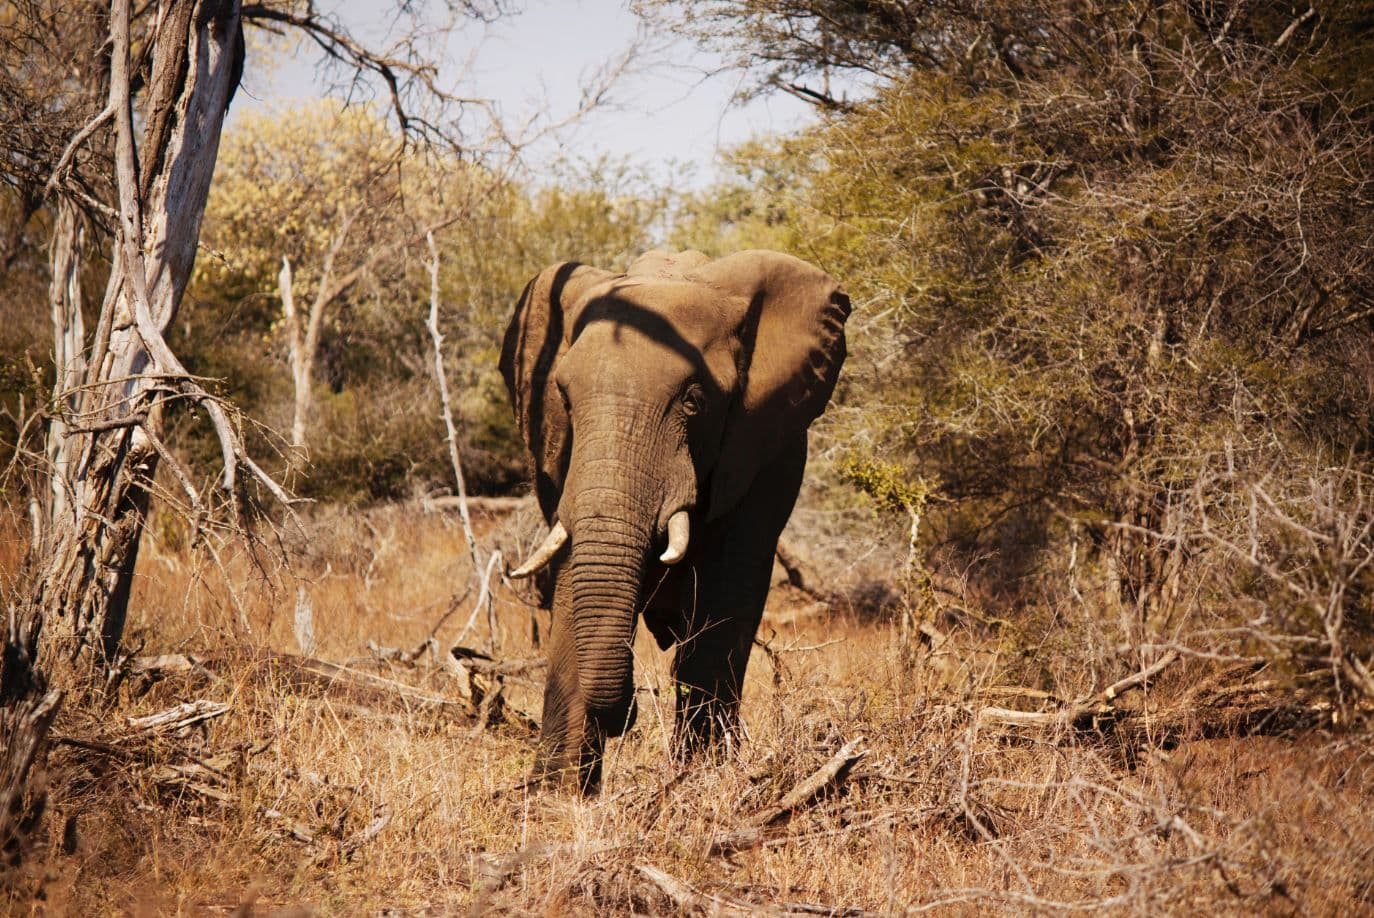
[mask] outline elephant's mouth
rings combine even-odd
[[[510,579],[525,579],[546,567],[569,540],[569,533],[560,520],[556,521],[540,545],[516,568],[509,573]],[[670,566],[678,563],[685,557],[690,544],[691,526],[689,512],[686,508],[675,511],[670,517],[667,524],[667,544],[659,559],[663,563]]]

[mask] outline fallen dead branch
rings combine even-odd
[[[533,497],[479,497],[469,496],[465,500],[470,511],[492,515],[504,515],[535,506]],[[462,500],[456,496],[423,497],[420,502],[423,512],[428,513],[447,512],[461,510]]]
[[[375,806],[367,823],[350,835],[343,835],[340,826],[315,826],[289,815],[278,805],[254,805],[243,811],[242,783],[250,772],[264,773],[264,766],[250,759],[268,748],[268,741],[256,749],[242,744],[213,753],[204,750],[205,737],[192,735],[191,730],[231,711],[228,703],[202,699],[178,704],[153,714],[127,718],[123,731],[111,734],[98,732],[94,737],[55,737],[56,744],[66,753],[55,758],[54,769],[63,776],[69,798],[77,792],[110,794],[112,786],[124,786],[126,790],[149,787],[160,802],[226,813],[237,811],[250,812],[268,830],[315,849],[314,863],[318,865],[348,860],[383,832],[394,818],[385,803]],[[382,679],[355,679],[357,672],[340,674],[336,665],[290,659],[293,675],[307,674],[312,679],[329,677],[333,686],[344,684],[349,692],[396,691],[397,683]],[[190,672],[203,662],[164,657],[160,662],[179,672]],[[346,787],[350,800],[359,797],[358,788]],[[312,773],[305,777],[328,786],[326,780]]]
[[[501,855],[486,853],[477,855],[474,867],[474,883],[471,914],[482,914],[487,911],[491,898],[497,893],[527,865],[544,861],[569,851],[569,847],[544,843],[536,843]]]
[[[264,808],[258,815],[277,825],[283,834],[303,844],[315,844],[315,833],[303,823],[290,817],[274,808]]]
[[[759,909],[716,895],[698,891],[690,885],[650,865],[637,865],[636,871],[670,898],[681,911],[709,909],[711,914],[726,915],[746,915]]]
[[[192,795],[225,807],[232,805],[237,798],[230,790],[233,767],[236,757],[228,752],[211,757],[199,759],[184,763],[164,765],[153,769],[150,776],[162,793],[182,798]]]
[[[374,839],[389,825],[392,819],[392,815],[384,803],[376,809],[373,820],[363,829],[340,842],[337,855],[344,860],[351,858],[357,851]]]
[[[303,693],[328,697],[338,705],[337,711],[382,718],[393,715],[398,707],[406,714],[418,711],[442,711],[475,720],[480,726],[506,722],[529,730],[536,722],[534,718],[505,699],[503,677],[532,670],[538,665],[531,661],[497,661],[476,652],[470,657],[458,652],[441,656],[446,671],[457,678],[452,681],[459,698],[424,690],[406,683],[350,666],[314,658],[250,647],[246,652],[258,676],[282,680],[286,686]],[[241,652],[203,657],[186,654],[170,654],[132,660],[129,669],[150,684],[172,676],[195,676],[203,674],[218,681],[218,673],[235,665],[244,658]]]
[[[312,863],[318,866],[349,860],[360,850],[379,836],[392,823],[393,815],[385,803],[373,809],[373,817],[364,828],[344,838],[336,838],[326,829],[318,830],[274,807],[257,807],[256,815],[281,835],[317,851]],[[183,793],[193,793],[226,807],[238,799],[227,790],[227,776],[204,763],[200,763],[203,767],[199,769],[189,766],[174,770],[161,770],[153,775],[161,787],[175,788]]]
[[[331,696],[341,696],[357,704],[385,706],[400,703],[408,709],[456,710],[468,716],[476,713],[470,698],[455,699],[424,691],[402,682],[327,661],[285,653],[265,652],[260,657],[261,663],[270,668],[273,675],[283,678],[289,687],[309,691],[320,691]]]
[[[158,740],[187,738],[191,728],[226,714],[232,707],[227,703],[203,699],[182,703],[153,714],[127,718],[128,730],[122,733],[100,737],[54,736],[57,745],[98,753],[108,758],[134,759],[138,749],[145,748],[151,743]]]
[[[129,725],[139,732],[147,734],[160,733],[182,734],[191,727],[227,713],[231,707],[226,703],[202,699],[197,701],[187,702],[155,714],[128,718]]]
[[[721,835],[712,841],[708,852],[713,855],[726,855],[759,847],[773,834],[785,826],[797,810],[810,805],[843,783],[852,769],[867,753],[860,748],[864,741],[861,735],[844,744],[827,762],[787,793],[778,804],[755,815],[745,827]]]
[[[445,660],[446,665],[477,707],[477,729],[484,728],[492,723],[504,721],[521,727],[531,733],[538,729],[537,720],[529,713],[511,704],[505,696],[504,679],[506,675],[524,672],[533,667],[530,661],[515,661],[505,664],[477,651],[460,646],[453,648]],[[509,672],[503,670],[503,666],[510,666]]]
[[[1117,699],[1127,691],[1146,685],[1148,681],[1179,659],[1178,652],[1170,650],[1148,667],[1120,680],[1088,699],[1064,706],[1053,712],[1031,712],[999,707],[984,707],[979,713],[979,721],[1004,724],[1034,726],[1074,726],[1112,713]],[[1017,694],[1027,697],[1039,697],[1035,690],[1013,687],[999,687],[999,694]]]
[[[474,649],[456,645],[450,652],[454,658],[475,672],[504,676],[518,676],[547,667],[547,658],[539,657],[511,660],[497,660],[488,655]]]
[[[1109,733],[1131,743],[1147,741],[1171,745],[1187,738],[1270,735],[1334,725],[1338,716],[1330,701],[1273,680],[1243,681],[1255,673],[1252,665],[1228,668],[1168,699],[1160,702],[1148,694],[1150,682],[1182,657],[1172,648],[1148,667],[1119,680],[1091,697],[1072,703],[1060,703],[1052,710],[1029,711],[997,706],[981,707],[976,714],[980,723],[1020,728],[1061,730],[1066,737],[1078,733]],[[1000,686],[986,690],[983,694],[1019,697],[1039,701],[1057,701],[1050,693],[1024,687]],[[1356,706],[1360,713],[1374,711],[1374,705]],[[1129,696],[1138,692],[1147,698],[1142,704]]]
[[[475,707],[466,699],[454,699],[423,691],[407,684],[343,665],[308,657],[250,647],[249,656],[258,671],[283,679],[289,687],[346,699],[362,706],[375,705],[386,707],[400,703],[407,709],[456,709],[469,716],[475,713]],[[195,656],[187,654],[167,654],[133,661],[131,671],[155,681],[175,675],[206,673],[218,679],[218,672],[234,664],[236,655]]]

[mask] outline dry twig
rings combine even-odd
[[[765,842],[769,835],[785,826],[796,811],[813,803],[825,793],[839,787],[845,780],[852,769],[868,752],[861,749],[864,739],[860,736],[844,744],[827,762],[788,792],[778,804],[755,815],[745,827],[717,836],[711,843],[709,851],[712,855],[726,855],[759,847]]]

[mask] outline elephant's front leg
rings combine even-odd
[[[579,683],[577,661],[572,630],[572,609],[566,564],[561,566],[555,581],[548,667],[540,734],[532,778],[539,783],[566,784],[575,780],[584,793],[593,793],[599,788],[605,737],[589,720]]]
[[[691,605],[684,611],[685,628],[675,655],[676,711],[675,746],[685,758],[718,744],[735,742],[739,727],[738,710],[750,654],[768,594],[777,542],[795,503],[805,465],[806,444],[804,436],[769,467],[763,470],[742,503],[705,533],[706,541],[696,566],[697,589],[684,591]]]
[[[691,758],[705,751],[722,746],[731,747],[737,740],[739,728],[738,710],[746,668],[760,616],[742,608],[733,616],[697,624],[694,635],[679,645],[674,661],[674,677],[676,694],[675,749],[680,757]],[[769,575],[764,572],[765,585]]]

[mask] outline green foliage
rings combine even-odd
[[[1019,0],[1001,5],[896,4],[869,18],[850,0],[691,0],[682,4],[689,32],[733,20],[734,29],[714,32],[765,80],[799,83],[835,68],[864,69],[879,80],[868,99],[831,108],[820,125],[796,137],[744,147],[735,154],[735,178],[685,203],[677,239],[703,248],[757,239],[812,259],[840,279],[856,305],[839,409],[822,418],[817,440],[853,451],[838,473],[887,508],[898,508],[921,495],[909,483],[939,481],[941,501],[923,519],[922,544],[993,593],[1019,598],[1074,593],[1063,577],[1064,558],[1074,557],[1074,577],[1092,578],[1135,630],[1113,640],[1159,639],[1184,616],[1235,615],[1215,589],[1247,578],[1276,610],[1294,604],[1323,610],[1322,565],[1267,532],[1289,518],[1326,534],[1339,525],[1299,499],[1242,514],[1235,504],[1258,479],[1293,495],[1338,469],[1359,476],[1374,470],[1374,407],[1367,382],[1374,377],[1374,209],[1374,138],[1368,70],[1371,3],[1304,18],[1285,4],[1210,5],[1122,2],[1085,10],[1057,0]],[[1284,629],[1327,649],[1329,611],[1289,617]],[[1238,561],[1221,544],[1257,545],[1239,556],[1303,575],[1301,591]],[[1215,473],[1222,456],[1233,470],[1243,462],[1250,475]]]
[[[383,121],[366,108],[340,109],[322,105],[245,120],[226,136],[203,232],[204,249],[185,311],[179,350],[192,371],[223,381],[224,393],[273,431],[291,428],[293,390],[288,358],[290,340],[277,281],[283,255],[291,259],[297,312],[307,311],[323,280],[329,251],[337,245],[331,268],[333,279],[366,268],[323,315],[313,382],[314,409],[307,426],[308,463],[292,472],[295,489],[320,501],[367,502],[453,488],[433,377],[432,345],[424,323],[429,310],[430,282],[422,229],[444,214],[460,217],[435,235],[440,255],[440,321],[469,489],[476,493],[503,492],[524,483],[524,455],[496,366],[505,325],[525,281],[551,263],[569,259],[620,267],[651,246],[651,229],[665,212],[666,196],[628,169],[606,161],[559,169],[556,183],[539,189],[500,181],[472,166],[402,155]],[[197,459],[212,459],[215,447],[205,432],[188,428],[179,446]],[[259,456],[283,451],[280,436],[254,432]],[[285,472],[285,452],[272,468]]]
[[[882,509],[921,513],[935,488],[924,479],[910,480],[903,466],[869,457],[850,457],[843,462],[840,471],[841,477],[867,495]]]

